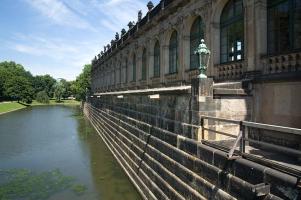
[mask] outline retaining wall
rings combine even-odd
[[[203,144],[187,137],[158,127],[131,117],[129,112],[127,115],[111,109],[96,101],[84,105],[84,112],[108,147],[134,184],[144,199],[182,199],[222,199],[300,199],[300,185],[298,189],[299,180],[295,177],[242,158],[228,160],[226,153]]]

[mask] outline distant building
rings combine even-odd
[[[92,61],[92,93],[130,89],[166,87],[176,85],[189,85],[192,79],[198,75],[198,58],[194,53],[202,38],[212,52],[207,76],[214,78],[214,82],[247,81],[248,89],[253,96],[251,116],[253,121],[301,128],[301,6],[301,0],[258,0],[254,1],[246,0],[161,0],[157,6],[153,7],[152,3],[147,4],[149,10],[143,18],[139,11],[137,23],[130,22],[128,31],[123,30],[120,34],[116,34],[115,39]]]

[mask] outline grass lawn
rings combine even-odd
[[[19,109],[27,107],[25,106],[27,105],[23,105],[19,103],[15,102],[0,102],[0,114],[8,112]],[[62,100],[61,102],[57,102],[53,99],[51,99],[49,103],[50,104],[46,104],[40,103],[35,100],[30,104],[27,106],[32,106],[49,105],[80,105],[80,101],[72,100]]]
[[[1,103],[0,104],[0,114],[3,113],[8,112],[19,109],[27,107],[23,105],[16,102],[3,102]]]

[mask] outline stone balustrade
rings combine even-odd
[[[217,65],[215,65],[216,75],[216,79],[221,80],[237,80],[242,78],[244,70],[245,63],[243,61],[239,61],[237,62],[233,62]]]
[[[301,71],[301,52],[297,52],[299,53],[293,53],[281,55],[273,56],[267,56],[262,58],[263,68],[263,73],[266,74],[273,74],[277,73],[290,72]]]

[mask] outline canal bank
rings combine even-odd
[[[9,182],[3,183],[4,172],[11,172],[16,169],[18,174],[28,172],[30,180],[36,181],[45,176],[51,175],[49,179],[61,181],[72,177],[72,181],[67,188],[60,188],[57,190],[49,193],[46,191],[41,195],[50,195],[48,199],[52,200],[57,199],[72,199],[104,200],[108,199],[117,200],[122,199],[131,200],[142,199],[102,141],[94,129],[86,119],[80,114],[80,110],[78,106],[34,106],[0,116],[0,189],[7,188]],[[84,193],[78,194],[72,190],[80,190],[82,185],[84,189]],[[33,194],[27,194],[34,199],[44,199],[34,197],[40,193]],[[47,187],[52,187],[50,183],[42,183]],[[18,185],[20,190],[22,185]]]
[[[26,108],[26,106],[18,103],[19,102],[1,102],[0,105],[0,115],[6,114],[11,112],[16,111],[21,109]]]
[[[55,100],[49,100],[51,101],[47,104],[43,103],[40,103],[35,100],[30,104],[25,104],[17,102],[1,102],[0,105],[0,115],[1,115],[15,111],[31,106],[49,106],[64,105],[68,105],[75,106],[80,105],[80,102],[75,100],[64,100],[60,102],[56,102]]]

